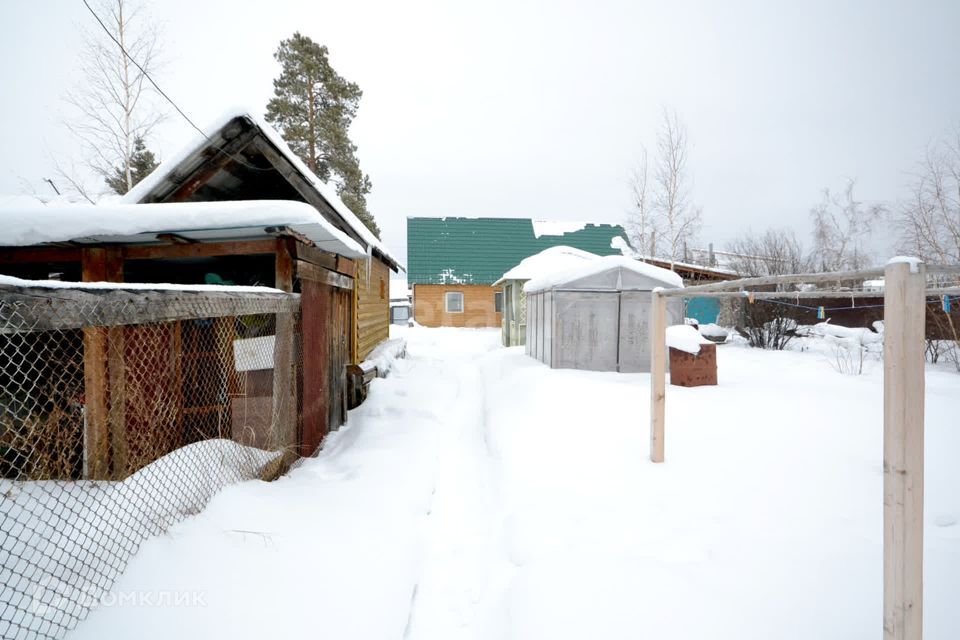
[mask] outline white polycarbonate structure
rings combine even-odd
[[[526,353],[552,367],[601,371],[648,372],[650,363],[650,341],[649,332],[651,292],[654,288],[682,288],[682,280],[673,272],[628,258],[609,256],[592,261],[574,269],[528,282],[525,288],[527,299],[527,330]],[[668,324],[683,323],[683,301],[673,297],[668,303]]]

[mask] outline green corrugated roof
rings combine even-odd
[[[582,229],[557,235],[535,235],[533,220],[520,218],[447,218],[410,217],[407,221],[407,239],[408,283],[412,284],[491,284],[523,259],[554,246],[564,245],[601,255],[618,255],[620,251],[611,247],[611,240],[617,236],[627,238],[622,226],[605,224],[586,224]]]

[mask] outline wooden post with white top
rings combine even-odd
[[[884,640],[922,640],[923,606],[924,395],[925,265],[918,261],[894,260],[887,265],[885,272],[884,347],[884,622]]]
[[[651,294],[650,323],[651,356],[650,383],[651,394],[650,399],[650,459],[654,462],[663,462],[665,450],[664,443],[665,411],[665,382],[667,361],[666,356],[666,328],[667,318],[666,307],[667,299],[655,289]]]

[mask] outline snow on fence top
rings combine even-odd
[[[91,291],[173,291],[196,292],[247,293],[262,293],[289,295],[284,291],[270,287],[251,286],[214,285],[155,283],[125,283],[103,282],[73,282],[54,280],[27,280],[0,274],[0,287],[64,289]]]
[[[530,280],[524,285],[524,291],[529,294],[549,289],[580,284],[583,280],[609,272],[617,271],[616,285],[603,284],[600,288],[612,290],[647,290],[654,287],[683,288],[682,278],[674,272],[623,256],[605,256],[576,267]],[[591,286],[587,288],[599,288],[596,286]]]
[[[570,269],[581,265],[587,261],[598,259],[598,255],[572,247],[562,245],[548,248],[536,254],[526,258],[505,273],[494,285],[495,286],[506,280],[529,280]]]
[[[72,241],[93,243],[102,241],[121,242],[145,242],[154,238],[143,238],[141,234],[174,233],[200,242],[263,235],[266,227],[288,227],[310,239],[320,248],[349,257],[361,257],[367,254],[359,244],[329,222],[311,205],[301,202],[278,200],[255,200],[249,201],[95,205],[71,204],[45,205],[37,200],[35,206],[18,206],[0,209],[0,246],[26,246],[52,242]]]
[[[235,107],[226,111],[203,130],[209,134],[218,131],[236,118],[248,118],[294,167],[323,197],[351,229],[357,233],[371,250],[375,249],[403,268],[402,263],[393,256],[387,248],[342,201],[337,194],[335,189],[321,180],[306,165],[290,148],[277,131],[252,110],[242,107]],[[209,141],[208,135],[198,135],[177,153],[170,156],[131,190],[121,198],[121,202],[128,204],[136,204],[151,191],[193,153],[206,145]]]

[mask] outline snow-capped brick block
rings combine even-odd
[[[712,385],[717,385],[717,371],[716,344],[701,344],[699,353],[694,354],[671,347],[669,353],[670,380],[672,385],[690,387]]]

